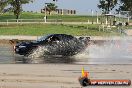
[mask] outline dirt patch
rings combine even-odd
[[[18,39],[10,40],[6,40],[2,39],[1,41],[0,39],[0,45],[15,45],[16,43],[23,42],[32,41],[30,40],[16,40]]]

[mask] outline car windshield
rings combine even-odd
[[[41,38],[37,39],[37,42],[43,41],[44,40],[51,36],[52,35],[48,35],[46,36],[42,36]]]

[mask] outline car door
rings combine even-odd
[[[72,39],[73,41],[73,37],[69,36],[70,35],[61,34],[60,37],[61,38],[59,43],[60,47],[59,45],[60,48],[59,48],[62,56],[63,55],[66,56],[64,55],[69,55],[71,53],[73,45],[72,46],[73,42]]]
[[[60,40],[59,35],[52,35],[54,36],[50,36],[47,40],[47,48],[50,54],[55,55],[61,54],[60,53]]]

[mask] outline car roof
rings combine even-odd
[[[71,35],[65,34],[50,34],[43,36],[36,41],[42,41],[48,38],[53,36],[58,37],[58,38],[63,40],[74,39],[75,37]]]
[[[63,36],[69,36],[74,37],[72,35],[64,34],[48,34],[47,37],[50,36],[60,36],[58,35]]]
[[[47,35],[47,37],[54,36],[58,37],[62,39],[71,39],[76,38],[74,36],[66,34],[51,34]]]

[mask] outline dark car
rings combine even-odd
[[[44,51],[44,55],[55,55],[70,56],[74,55],[80,52],[85,49],[85,48],[88,44],[89,40],[89,37],[86,38],[86,39],[82,37],[78,38],[75,37],[71,35],[63,34],[53,34],[45,36],[44,36],[39,39],[35,41],[29,42],[23,42],[16,44],[15,48],[14,46],[15,52],[17,54],[23,55],[25,56],[29,55],[35,50],[40,47],[44,47],[45,48]]]

